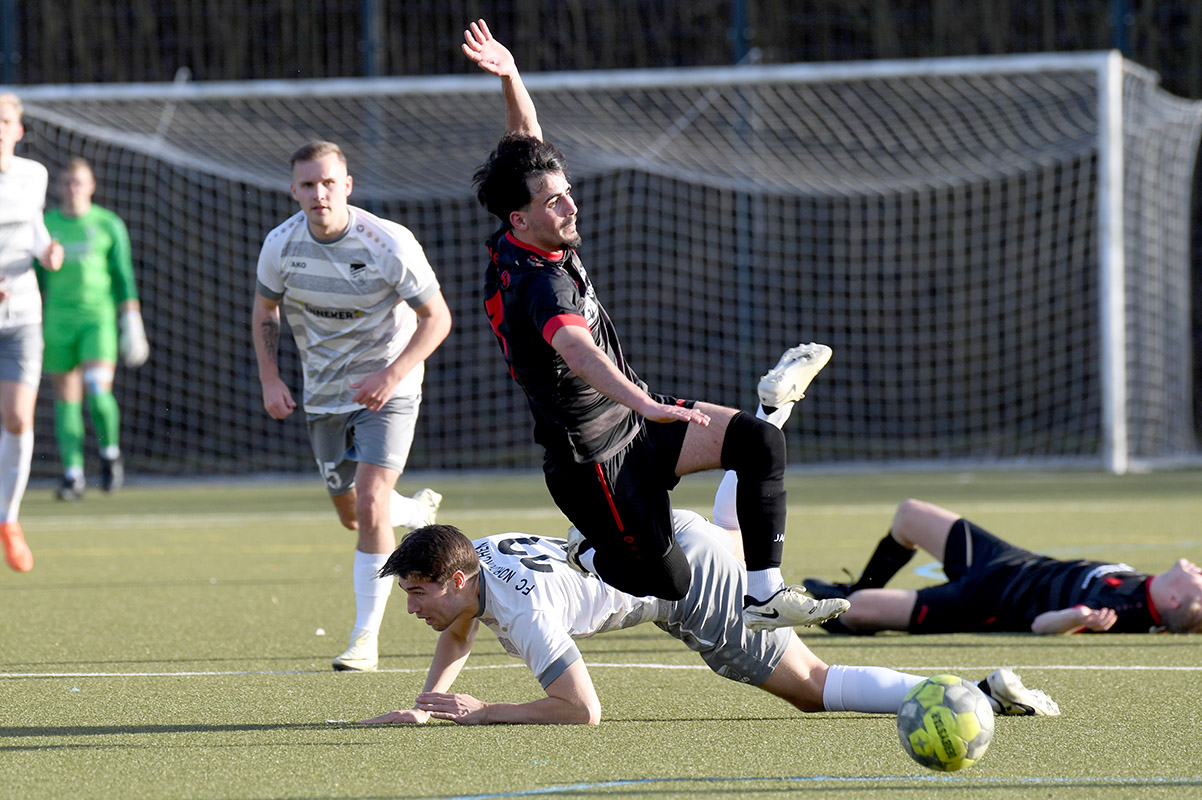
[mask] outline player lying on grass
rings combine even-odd
[[[908,690],[923,678],[883,667],[827,665],[803,644],[791,628],[752,633],[744,624],[741,612],[747,574],[730,549],[729,533],[690,511],[674,510],[675,533],[690,565],[692,582],[684,599],[671,601],[622,593],[594,576],[574,570],[566,561],[566,540],[518,533],[499,534],[472,541],[451,525],[432,525],[407,534],[380,573],[395,576],[408,596],[407,610],[440,632],[427,680],[412,709],[391,711],[363,723],[425,723],[432,717],[464,724],[523,723],[600,723],[602,706],[575,639],[651,622],[699,653],[712,670],[725,678],[755,685],[806,712],[839,711],[895,714]],[[522,659],[542,685],[546,696],[529,702],[488,702],[450,690],[469,657],[480,623],[496,633],[506,651]],[[1012,671],[999,668],[979,683],[998,713],[1057,715],[1058,706],[1042,692],[1027,689]]]
[[[891,529],[877,547],[859,579],[851,583],[832,583],[811,578],[805,581],[808,590],[817,597],[849,599],[852,608],[836,620],[822,624],[829,632],[867,634],[882,630],[934,633],[966,631],[1030,631],[1041,635],[1082,632],[1202,632],[1202,569],[1185,559],[1179,559],[1170,569],[1156,575],[1139,572],[1127,565],[1086,560],[1067,561],[1039,555],[1010,544],[947,509],[911,498],[897,506]],[[942,562],[948,582],[919,590],[881,588],[909,561],[919,547]]]
[[[380,572],[395,577],[408,596],[407,609],[440,633],[429,674],[413,708],[388,712],[363,723],[424,723],[432,717],[467,724],[510,723],[599,723],[601,716],[600,700],[574,640],[650,621],[697,652],[721,676],[760,687],[806,712],[833,711],[896,713],[906,692],[923,677],[880,667],[827,665],[810,651],[789,627],[754,633],[745,626],[742,611],[748,573],[731,549],[740,532],[719,528],[692,511],[673,511],[675,533],[691,570],[689,589],[683,599],[672,601],[622,592],[568,562],[566,540],[520,533],[497,534],[473,542],[452,526],[438,525],[417,529],[404,538]],[[468,658],[481,622],[496,634],[507,652],[524,660],[544,689],[547,696],[525,703],[492,703],[449,691]],[[1012,671],[999,668],[979,683],[999,714],[1056,715],[1059,707],[1042,692],[1027,689]],[[734,519],[734,488],[726,480],[715,501],[716,518]],[[786,356],[763,380],[770,383],[805,365]],[[760,410],[759,417],[780,428],[800,391],[769,415]]]

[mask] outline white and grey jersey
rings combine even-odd
[[[307,413],[347,413],[360,407],[351,400],[355,392],[350,385],[392,363],[407,345],[417,325],[416,309],[436,295],[441,287],[416,238],[407,228],[351,205],[348,231],[334,242],[320,242],[311,235],[304,212],[299,212],[267,235],[257,265],[257,291],[269,300],[280,301],[300,354],[304,375],[304,408]],[[425,364],[419,364],[399,383],[393,396],[420,395]]]
[[[594,576],[584,576],[567,565],[565,540],[519,533],[497,534],[473,542],[482,564],[479,620],[494,632],[507,652],[525,662],[545,689],[581,656],[574,640],[650,621],[697,652],[716,673],[733,680],[759,685],[766,679],[782,657],[792,632],[788,629],[753,634],[742,625],[742,602],[747,575],[731,551],[729,535],[694,512],[679,510],[672,512],[676,535],[690,563],[692,584],[686,598],[672,602],[653,597],[637,597],[617,590]]]
[[[10,169],[0,172],[0,280],[10,296],[0,306],[0,329],[39,324],[42,320],[42,302],[33,266],[35,258],[45,252],[51,241],[43,216],[49,174],[42,163],[14,156]]]
[[[597,578],[576,572],[566,563],[566,540],[519,533],[504,533],[474,541],[482,565],[479,620],[497,636],[507,653],[524,661],[545,689],[581,656],[574,640],[666,617],[668,603],[653,597],[637,597],[617,591]]]

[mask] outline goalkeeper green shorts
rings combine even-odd
[[[118,329],[116,320],[99,320],[88,315],[47,314],[43,320],[44,356],[44,370],[52,374],[68,373],[83,363],[93,362],[118,363]]]

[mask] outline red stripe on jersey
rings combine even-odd
[[[923,605],[919,610],[919,612],[915,618],[915,625],[921,625],[924,621],[929,611],[929,606]]]
[[[565,251],[561,250],[552,252],[544,250],[520,240],[514,236],[512,230],[505,234],[508,241],[518,247],[532,252],[548,260],[555,261],[561,261],[565,256]]]
[[[504,316],[502,296],[500,290],[491,297],[485,300],[485,307],[492,329],[500,342],[507,363],[509,359],[508,343],[500,331]],[[516,376],[511,365],[510,374],[516,381]]]
[[[624,526],[616,506],[611,492],[600,465],[595,465],[595,470],[601,487],[604,493],[612,515],[619,532],[624,532]]]
[[[580,315],[570,314],[560,314],[550,319],[544,326],[542,334],[545,341],[550,344],[555,333],[562,328],[568,326],[574,326],[581,327],[588,330],[588,325],[584,317]]]
[[[1159,612],[1154,603],[1151,588],[1152,581],[1155,576],[1151,576],[1145,583],[1145,588],[1149,612],[1154,622],[1158,626],[1163,627],[1163,623]]]

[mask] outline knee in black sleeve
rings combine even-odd
[[[744,412],[739,412],[729,422],[722,445],[721,464],[724,469],[733,470],[741,476],[756,476],[783,480],[787,457],[785,438],[781,430],[767,422]]]
[[[638,596],[651,595],[671,602],[684,598],[691,586],[691,574],[687,559],[678,544],[674,542],[661,558],[642,558],[634,561],[627,555],[616,559],[604,557],[599,552],[594,562],[601,578],[618,590]]]

